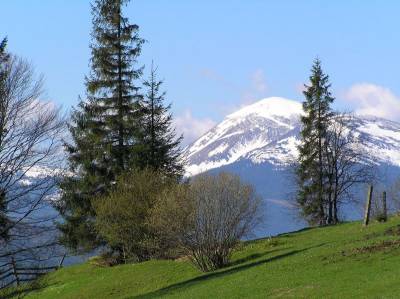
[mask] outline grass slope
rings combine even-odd
[[[398,298],[400,291],[400,217],[393,217],[386,223],[374,223],[365,229],[359,222],[347,223],[336,226],[311,229],[287,234],[271,239],[258,240],[246,243],[236,250],[230,267],[211,273],[201,273],[186,261],[150,261],[139,264],[125,265],[109,268],[104,268],[88,264],[79,265],[65,268],[47,276],[34,286],[35,290],[25,294],[25,298],[151,298],[155,297],[176,298],[291,298]],[[0,297],[11,298],[10,294],[2,293]],[[16,296],[18,290],[8,290]]]

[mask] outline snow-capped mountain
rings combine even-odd
[[[278,97],[270,97],[257,102],[229,115],[219,124],[191,145],[186,151],[188,162],[186,171],[189,176],[245,160],[253,164],[269,163],[277,167],[283,167],[297,156],[297,145],[299,144],[300,118],[302,111],[301,103]],[[351,129],[362,138],[370,155],[378,162],[400,167],[400,123],[379,118],[355,116],[352,120]]]
[[[253,185],[258,193],[264,200],[265,226],[259,229],[257,236],[273,235],[302,228],[306,224],[296,219],[296,210],[292,209],[295,193],[293,177],[289,162],[293,161],[298,156],[297,145],[299,144],[300,122],[302,107],[299,102],[277,97],[272,97],[257,102],[229,115],[220,123],[186,149],[187,162],[186,175],[191,176],[204,172],[216,173],[222,171],[226,171],[238,174],[243,180]],[[366,149],[373,160],[378,163],[377,170],[381,179],[388,181],[400,176],[400,123],[380,118],[372,117],[356,116],[351,118],[350,129],[362,139]],[[362,205],[353,204],[343,208],[342,216],[348,219],[355,219],[362,216]],[[363,203],[365,186],[360,186],[356,197]]]

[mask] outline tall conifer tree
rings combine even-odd
[[[183,167],[181,157],[180,143],[183,136],[176,137],[175,131],[172,125],[172,116],[170,112],[171,104],[167,105],[164,104],[166,92],[159,90],[164,82],[157,79],[157,70],[152,63],[150,74],[149,78],[143,83],[147,90],[143,101],[142,134],[142,140],[143,150],[141,154],[141,168],[148,168],[165,173],[166,175],[178,178],[182,175]]]
[[[69,156],[69,162],[71,170],[75,175],[64,180],[61,184],[63,193],[59,208],[66,221],[59,226],[63,234],[62,241],[71,248],[90,249],[96,246],[99,240],[93,226],[94,211],[91,205],[91,199],[95,196],[106,193],[119,174],[131,167],[138,161],[138,151],[140,108],[142,97],[139,93],[139,88],[134,82],[141,76],[142,68],[135,68],[143,41],[138,34],[138,26],[130,24],[123,15],[122,8],[127,4],[128,0],[95,0],[92,6],[93,24],[91,50],[91,74],[86,78],[87,96],[86,101],[81,101],[77,109],[73,111],[70,129],[73,142],[66,145]]]
[[[324,172],[324,165],[326,156],[324,143],[328,129],[330,119],[333,114],[330,106],[334,99],[331,94],[330,89],[329,76],[323,73],[320,60],[316,59],[312,67],[309,86],[305,85],[306,89],[304,92],[305,100],[303,103],[304,116],[301,117],[302,126],[301,137],[301,143],[299,147],[299,165],[297,169],[297,175],[299,191],[297,199],[303,215],[310,223],[315,224],[323,225],[328,222],[325,209],[326,200],[325,195],[326,175]]]
[[[5,37],[0,43],[0,99],[4,99],[3,95],[5,92],[6,84],[5,80],[7,79],[6,66],[5,64],[9,62],[10,55],[6,52],[7,40]],[[5,232],[0,235],[0,239],[6,239],[7,236],[5,228],[8,223],[8,218],[6,214],[7,209],[5,193],[1,188],[0,191],[0,232]],[[3,106],[4,103],[1,100],[0,105],[0,130],[5,127],[3,123],[5,120],[5,109]],[[0,151],[2,151],[3,146],[3,142],[0,138]],[[0,137],[4,136],[3,132],[0,132]]]

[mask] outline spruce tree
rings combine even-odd
[[[172,116],[170,112],[171,104],[164,105],[166,91],[160,91],[163,81],[157,79],[157,70],[152,63],[150,74],[148,79],[143,83],[147,90],[146,94],[143,101],[142,134],[142,141],[143,149],[141,156],[142,168],[149,168],[156,171],[160,171],[166,175],[178,178],[182,176],[183,166],[181,160],[181,155],[180,144],[183,136],[176,137],[175,131],[172,125]]]
[[[6,52],[7,40],[7,38],[4,38],[0,43],[0,63],[3,64],[7,59],[8,61],[9,56]]]
[[[5,93],[7,75],[6,70],[6,65],[9,61],[10,55],[6,52],[7,40],[5,37],[0,43],[0,152],[3,148],[3,141],[1,137],[4,136],[3,130],[5,130],[5,109],[3,99],[5,100],[5,96],[3,96]],[[6,228],[9,222],[7,215],[6,216],[7,209],[5,192],[0,188],[0,239],[7,239],[8,236]]]
[[[93,22],[91,49],[91,73],[86,79],[87,96],[85,101],[81,100],[77,109],[73,111],[69,128],[73,141],[65,146],[69,155],[69,163],[73,176],[68,177],[61,182],[62,196],[59,209],[65,220],[60,226],[63,235],[62,239],[63,243],[74,249],[91,249],[100,243],[93,226],[95,214],[90,202],[93,197],[106,194],[114,183],[117,176],[129,168],[134,167],[138,160],[138,150],[140,111],[140,103],[142,99],[139,88],[135,83],[141,76],[142,68],[135,68],[144,40],[139,37],[137,25],[129,24],[128,19],[123,16],[122,8],[127,4],[128,0],[95,0],[92,6]]]
[[[305,85],[303,108],[304,114],[301,118],[302,127],[301,134],[301,143],[299,147],[299,164],[297,170],[297,178],[299,190],[297,199],[303,216],[308,221],[313,224],[323,225],[331,221],[327,219],[326,206],[326,176],[324,164],[326,157],[324,142],[329,128],[329,121],[333,114],[330,106],[334,99],[331,94],[330,89],[329,76],[323,73],[320,60],[316,59],[312,67],[309,86]]]

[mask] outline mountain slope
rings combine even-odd
[[[227,116],[224,120],[195,142],[186,151],[188,165],[186,169],[186,175],[191,176],[204,172],[216,173],[222,171],[227,171],[237,174],[245,181],[252,184],[264,200],[264,226],[257,231],[257,236],[273,235],[298,229],[307,225],[297,218],[297,211],[294,207],[293,200],[295,196],[294,177],[289,162],[295,160],[298,154],[297,147],[299,143],[300,119],[302,108],[300,103],[286,99],[274,97],[265,99],[255,103]],[[370,156],[378,163],[377,172],[380,179],[389,182],[396,177],[400,177],[400,124],[395,122],[379,118],[355,116],[350,124],[352,132],[360,136]],[[342,207],[341,214],[344,219],[351,220],[359,219],[362,215],[364,198],[364,186],[359,186],[356,196],[357,202]]]
[[[224,120],[195,142],[187,149],[186,153],[188,160],[187,175],[192,176],[213,169],[234,163],[241,160],[247,160],[254,164],[269,163],[278,167],[284,167],[291,160],[297,158],[297,147],[299,143],[300,119],[302,108],[299,102],[277,97],[265,99],[243,108],[238,111],[227,116]],[[350,125],[352,130],[364,140],[371,156],[380,163],[400,167],[400,123],[379,118],[355,116]]]
[[[137,264],[129,264],[112,267],[100,267],[89,263],[68,267],[47,275],[35,285],[26,287],[21,290],[12,289],[0,294],[0,298],[10,298],[13,293],[15,298],[56,298],[61,299],[84,298],[256,298],[397,298],[400,291],[398,280],[400,273],[400,244],[399,238],[400,218],[394,216],[386,223],[373,223],[367,227],[362,227],[361,222],[347,223],[334,226],[305,230],[276,237],[243,243],[233,254],[231,266],[211,273],[201,273],[186,260],[166,261],[155,260]],[[22,290],[31,290],[27,295]]]

